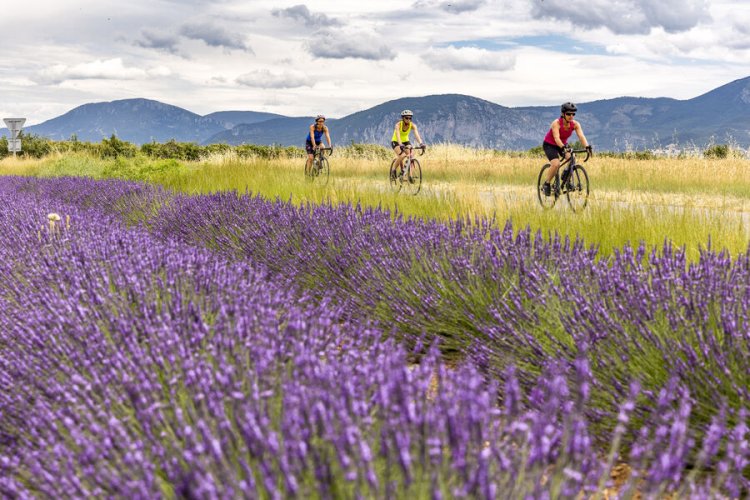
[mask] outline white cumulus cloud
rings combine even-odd
[[[241,50],[253,53],[252,48],[246,43],[242,34],[229,31],[223,27],[212,23],[204,22],[206,23],[189,23],[182,26],[179,33],[186,38],[203,41],[206,45],[214,47],[221,47],[227,49],[234,49]]]
[[[533,1],[531,11],[533,17],[568,21],[574,25],[586,28],[606,28],[617,34],[647,34],[654,28],[661,27],[667,32],[674,33],[688,30],[702,22],[710,22],[709,6],[707,0],[566,0]]]
[[[465,12],[472,12],[477,10],[483,6],[488,4],[488,0],[419,0],[413,4],[413,8],[417,10],[436,7],[439,9],[447,12],[459,14]]]
[[[236,78],[236,82],[244,86],[260,88],[274,88],[278,89],[289,88],[296,88],[310,86],[309,79],[302,74],[290,72],[274,73],[268,70],[264,69],[262,70],[257,70],[243,74]]]
[[[93,79],[116,80],[137,80],[169,75],[171,71],[163,65],[147,69],[126,66],[121,58],[112,59],[101,59],[75,65],[56,64],[41,71],[36,75],[36,80],[41,83],[55,84],[70,80],[88,80]]]
[[[434,69],[445,71],[459,70],[504,71],[512,69],[515,65],[515,58],[513,55],[496,52],[474,47],[459,47],[449,46],[444,48],[430,48],[427,52],[423,54],[422,58],[428,65]]]
[[[178,37],[172,35],[146,29],[141,31],[141,38],[135,41],[135,45],[145,48],[150,48],[163,51],[170,53],[177,53],[177,46],[179,42]]]
[[[289,18],[304,23],[307,27],[319,28],[329,26],[336,26],[341,24],[338,20],[329,17],[325,14],[311,12],[306,5],[301,4],[295,6],[283,9],[276,9],[272,10],[272,15],[276,17],[285,18]]]
[[[336,59],[352,58],[370,60],[392,60],[396,55],[383,38],[376,37],[369,33],[338,29],[336,30],[323,30],[316,32],[313,39],[307,42],[306,47],[309,52],[316,57]]]

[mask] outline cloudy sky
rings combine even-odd
[[[84,103],[141,97],[159,100],[201,114],[224,110],[253,110],[300,116],[319,113],[337,118],[400,97],[450,93],[467,94],[507,106],[558,104],[563,101],[583,102],[624,95],[689,99],[735,79],[750,76],[750,2],[719,0],[319,0],[315,2],[272,0],[25,0],[4,6],[0,21],[3,54],[0,60],[0,116],[27,117],[27,125],[43,122]]]

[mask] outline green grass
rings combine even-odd
[[[268,159],[245,159],[232,155],[216,156],[200,163],[150,159],[143,156],[127,159],[100,159],[78,154],[59,155],[39,160],[3,160],[0,164],[0,174],[46,176],[68,175],[128,179],[152,182],[177,191],[193,194],[227,191],[250,192],[295,203],[347,203],[386,208],[403,216],[444,220],[477,216],[494,218],[500,226],[510,219],[516,229],[528,227],[545,235],[557,233],[598,246],[602,255],[606,256],[626,244],[636,245],[643,241],[650,247],[660,247],[666,240],[685,248],[692,261],[709,242],[714,249],[725,249],[733,255],[747,251],[750,237],[750,181],[742,174],[748,161],[742,159],[710,160],[702,158],[641,160],[595,157],[586,164],[591,180],[591,194],[588,207],[581,213],[573,213],[563,198],[553,210],[543,211],[536,200],[535,184],[542,158],[448,146],[432,148],[420,159],[423,166],[423,190],[416,196],[393,193],[387,181],[389,160],[376,155],[359,155],[340,147],[331,158],[331,179],[327,186],[307,182],[302,174],[304,158]]]

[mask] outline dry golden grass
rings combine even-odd
[[[40,164],[40,160],[33,159],[29,159],[19,156],[8,156],[1,160],[0,161],[0,174],[5,175],[34,175],[38,169]]]
[[[281,159],[241,158],[232,153],[218,155],[152,176],[150,180],[183,192],[198,193],[232,190],[252,192],[297,203],[358,203],[395,210],[406,216],[442,219],[479,216],[495,217],[499,224],[511,219],[516,229],[528,227],[544,234],[557,233],[598,245],[604,255],[627,243],[661,246],[666,240],[685,247],[692,259],[711,241],[714,248],[727,248],[732,254],[747,251],[750,238],[750,181],[743,174],[750,162],[744,159],[709,160],[704,158],[636,160],[596,156],[585,164],[591,181],[591,193],[588,207],[580,214],[573,213],[563,198],[553,210],[541,210],[536,197],[536,180],[545,158],[437,144],[420,157],[424,179],[422,192],[416,197],[391,192],[388,180],[389,150],[373,148],[364,152],[338,147],[330,158],[331,178],[326,187],[304,181],[302,157]],[[15,175],[88,175],[101,178],[115,161],[86,157],[59,156],[40,160],[0,160],[0,173]],[[140,163],[152,161],[141,157]]]

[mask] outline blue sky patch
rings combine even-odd
[[[458,48],[467,47],[472,47],[495,51],[507,50],[521,46],[531,46],[557,52],[580,54],[608,55],[604,45],[581,41],[569,37],[557,35],[533,35],[531,36],[526,36],[502,39],[491,39],[461,40],[448,43],[442,46],[453,46]]]

